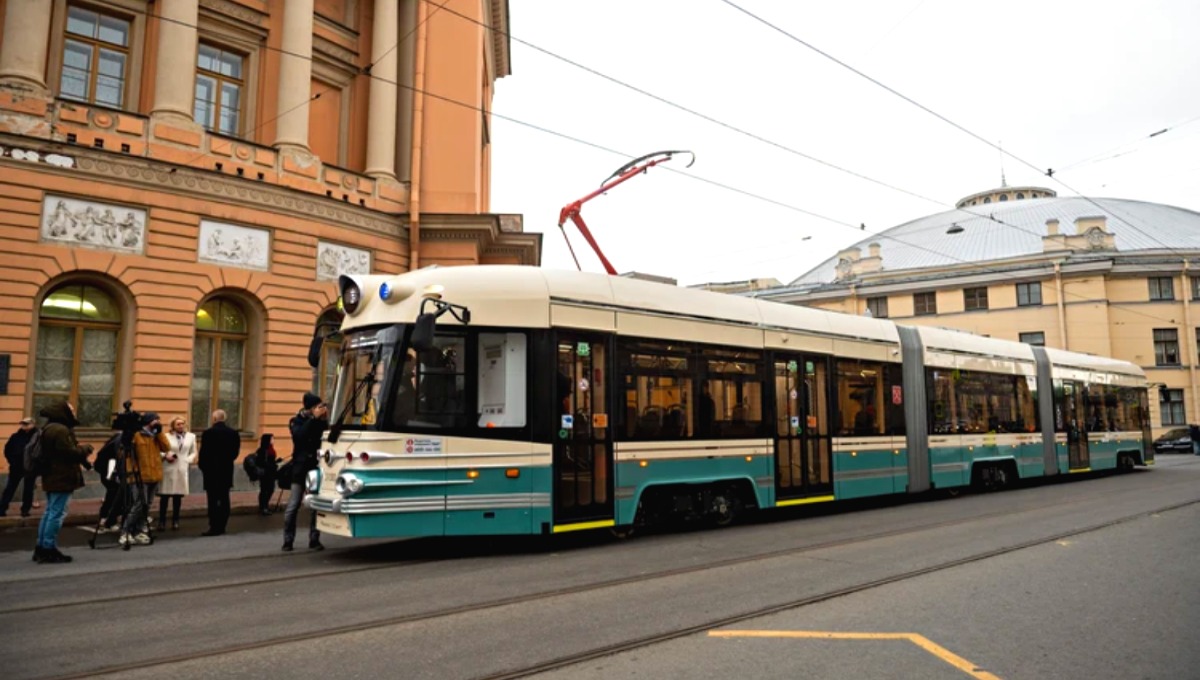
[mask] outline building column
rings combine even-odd
[[[48,89],[45,76],[49,46],[49,31],[53,3],[45,0],[7,0],[2,39],[0,39],[0,83],[19,86],[23,89],[33,89],[44,92]]]
[[[276,125],[275,147],[288,146],[308,150],[309,116],[311,88],[314,0],[288,0],[283,6],[283,20],[277,104],[279,115]]]
[[[371,71],[368,122],[368,142],[365,174],[369,176],[395,178],[395,162],[397,126],[397,78],[400,47],[398,43],[399,33],[399,8],[396,0],[375,0],[371,54]]]
[[[195,76],[196,72],[198,41],[197,32],[199,0],[173,0],[169,2],[156,3],[155,7],[160,17],[158,21],[158,40],[156,52],[156,72],[154,96],[151,115],[188,123],[194,122]]]

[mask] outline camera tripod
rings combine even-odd
[[[97,540],[106,521],[111,518],[120,518],[118,539],[126,533],[125,528],[131,526],[138,527],[150,537],[149,544],[154,544],[154,535],[149,522],[150,500],[147,496],[147,491],[142,479],[139,459],[134,450],[132,433],[122,433],[111,470],[100,471],[106,479],[115,474],[118,488],[113,507],[110,512],[99,517],[93,535],[89,540],[89,546],[93,549],[97,549]],[[133,545],[133,541],[128,541],[123,544],[118,543],[123,550],[129,551]]]

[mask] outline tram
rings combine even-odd
[[[612,276],[516,266],[427,268],[397,276],[340,277],[342,352],[322,461],[309,477],[307,502],[323,531],[354,537],[547,534],[604,528],[620,532],[678,516],[726,524],[741,512],[935,489],[996,488],[1023,479],[1153,464],[1146,377],[1139,367],[1122,361],[928,327],[906,327],[892,322]],[[319,329],[309,361],[314,363],[324,338]]]

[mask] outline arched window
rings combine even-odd
[[[314,376],[313,390],[325,399],[332,401],[337,376],[342,339],[340,332],[334,333],[340,326],[345,314],[335,307],[327,310],[319,316],[317,323],[322,333],[329,334],[322,347],[319,365]]]
[[[987,204],[991,203],[991,199],[990,197],[985,197],[983,200],[984,205],[985,204]]]
[[[65,398],[75,406],[77,417],[82,426],[108,428],[112,421],[119,350],[118,338],[121,328],[121,312],[113,297],[98,287],[82,283],[70,283],[53,289],[45,298],[40,307],[33,389],[33,407],[36,414],[43,406]]]
[[[1008,195],[1006,194],[1001,194],[999,197],[999,201],[1004,202],[1008,201]]]
[[[235,429],[242,429],[246,375],[245,360],[248,337],[248,322],[243,307],[229,297],[214,297],[202,304],[196,313],[196,333],[193,363],[191,397],[191,422],[198,430],[208,427],[213,410],[222,409],[227,413],[226,424]]]
[[[1019,200],[1024,200],[1025,196],[1023,192],[1018,192],[1016,195],[1016,199]]]

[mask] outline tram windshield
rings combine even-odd
[[[391,366],[397,343],[402,333],[402,326],[389,327],[348,332],[344,341],[332,411],[333,424],[341,429],[372,429],[378,425],[384,398],[387,392]]]

